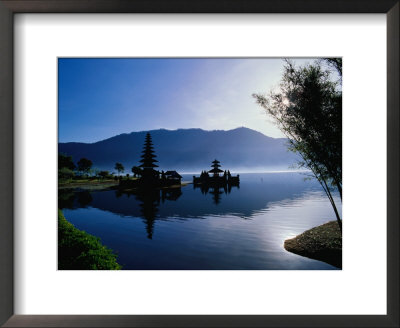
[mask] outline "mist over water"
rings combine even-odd
[[[248,270],[327,269],[336,269],[328,264],[289,253],[283,247],[284,240],[295,236],[311,228],[335,219],[334,213],[328,200],[317,181],[304,181],[305,175],[298,172],[282,172],[278,173],[240,173],[240,186],[229,188],[195,188],[190,184],[179,189],[166,191],[153,191],[147,194],[123,193],[114,190],[91,192],[76,192],[65,195],[60,203],[66,218],[79,229],[101,238],[102,243],[114,250],[118,256],[117,261],[126,269],[162,269],[193,269],[197,270],[210,269],[225,270],[244,269]],[[183,175],[183,181],[191,181],[193,174]]]

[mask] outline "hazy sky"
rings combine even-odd
[[[108,138],[117,134],[156,129],[201,128],[207,130],[221,129],[227,130],[243,126],[256,130],[273,137],[284,136],[270,121],[265,113],[252,97],[252,93],[265,93],[278,86],[283,70],[283,60],[278,59],[81,59],[59,59],[59,142],[73,141],[93,142]],[[294,60],[300,64],[313,60]]]

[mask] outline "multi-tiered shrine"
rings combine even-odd
[[[196,185],[221,186],[228,185],[235,186],[239,185],[239,175],[233,177],[228,169],[228,171],[220,170],[221,166],[219,161],[215,159],[211,164],[212,169],[208,171],[202,171],[199,177],[193,176],[193,184]]]
[[[177,186],[181,187],[181,181],[182,177],[175,171],[159,172],[161,171],[156,170],[158,161],[156,157],[150,133],[147,133],[140,161],[141,164],[137,167],[132,168],[132,172],[139,178],[129,179],[120,179],[119,184],[119,188],[121,189],[138,188],[136,187],[145,188],[152,188]]]

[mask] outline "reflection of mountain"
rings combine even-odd
[[[286,169],[297,160],[297,156],[287,151],[286,138],[272,138],[247,128],[239,128],[228,131],[217,130],[213,131],[206,131],[199,129],[191,129],[167,130],[163,129],[150,131],[152,137],[160,167],[164,170],[197,171],[209,166],[209,160],[217,158],[232,171],[244,171],[245,167],[254,170],[263,168],[278,169]],[[59,143],[59,152],[65,153],[72,156],[75,162],[84,157],[91,159],[95,167],[112,171],[116,162],[120,162],[128,169],[137,164],[141,152],[144,139],[147,131],[142,132],[133,132],[129,134],[123,134],[91,144],[71,142],[71,143]]]

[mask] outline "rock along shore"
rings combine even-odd
[[[342,267],[342,235],[337,221],[332,221],[313,228],[291,239],[285,240],[284,247],[287,251],[303,256],[325,262],[341,269]]]

